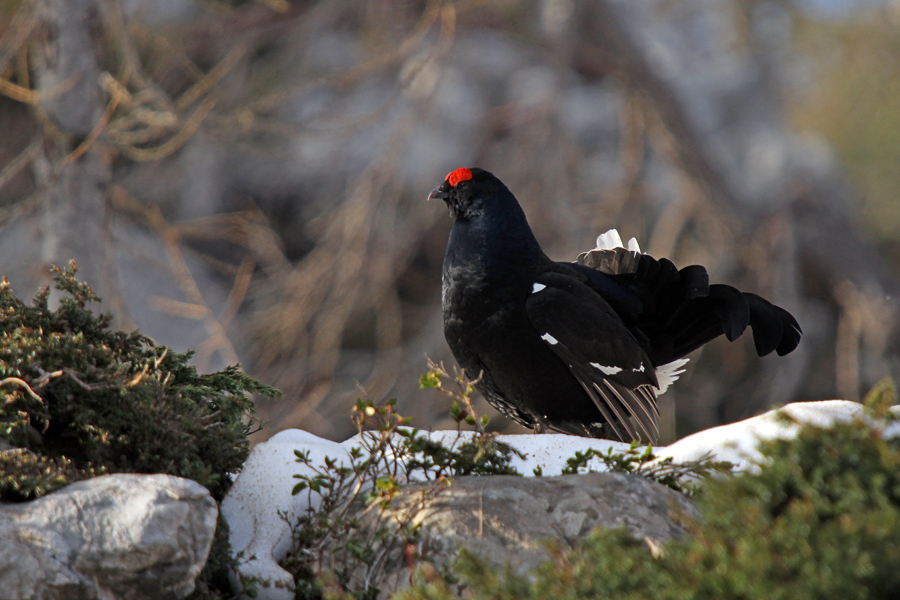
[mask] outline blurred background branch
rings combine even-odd
[[[697,429],[750,416],[776,403],[837,397],[855,398],[885,375],[899,376],[896,302],[900,268],[900,116],[895,105],[900,89],[900,12],[894,2],[773,0],[534,0],[304,1],[270,0],[10,0],[0,3],[0,244],[5,274],[22,295],[48,282],[48,265],[74,259],[120,321],[178,350],[197,348],[196,363],[204,371],[240,361],[252,375],[287,392],[288,400],[259,407],[271,425],[262,435],[295,426],[338,440],[354,432],[347,413],[356,395],[394,396],[419,427],[446,427],[446,408],[436,394],[415,389],[427,355],[450,362],[440,323],[440,266],[450,222],[443,207],[423,201],[427,192],[455,167],[477,165],[496,172],[517,194],[545,248],[557,259],[573,258],[610,226],[680,265],[704,263],[714,278],[766,296],[796,314],[807,335],[799,351],[782,360],[755,360],[750,341],[718,342],[699,352],[681,383],[662,397],[664,442]],[[516,430],[496,416],[491,426]]]

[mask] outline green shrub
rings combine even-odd
[[[576,451],[574,455],[566,460],[567,466],[560,471],[562,475],[592,472],[591,461],[595,457],[603,463],[604,471],[636,475],[655,481],[689,497],[694,495],[700,488],[700,483],[715,474],[730,474],[735,466],[731,462],[714,460],[710,452],[696,460],[677,463],[671,457],[661,458],[655,453],[652,446],[641,446],[638,441],[632,441],[629,448],[620,452],[614,451],[611,446],[605,452],[590,448],[584,451]],[[541,469],[535,469],[535,475],[542,475]]]
[[[418,512],[450,485],[450,478],[468,475],[518,475],[509,462],[517,451],[496,439],[498,435],[480,430],[467,441],[461,433],[461,424],[473,416],[470,424],[486,422],[474,417],[474,411],[466,412],[459,408],[459,400],[467,405],[471,387],[464,380],[460,392],[452,394],[457,402],[452,412],[458,426],[458,437],[447,445],[431,440],[419,430],[406,427],[408,419],[396,412],[393,398],[380,407],[367,399],[358,399],[351,416],[360,434],[360,446],[352,448],[346,461],[325,457],[323,465],[312,463],[309,451],[294,450],[297,462],[305,466],[305,473],[294,476],[298,481],[293,490],[294,494],[306,493],[309,503],[308,511],[291,524],[295,545],[282,562],[282,566],[294,575],[296,600],[320,600],[326,597],[344,598],[348,600],[374,600],[383,594],[374,584],[385,565],[384,557],[418,547],[419,527],[413,523]],[[388,518],[387,514],[395,495],[404,483],[413,480],[430,482],[404,511]],[[417,560],[429,560],[427,556],[411,556]],[[361,517],[367,512],[372,518],[367,521]]]
[[[16,297],[5,279],[0,284],[0,443],[0,501],[19,501],[37,498],[72,482],[108,473],[164,473],[192,479],[207,487],[216,501],[221,501],[232,482],[228,474],[238,471],[249,454],[248,435],[255,429],[253,392],[274,398],[281,392],[257,382],[233,366],[215,373],[201,375],[188,363],[192,353],[179,353],[157,345],[143,335],[112,330],[110,314],[93,315],[87,305],[100,301],[89,286],[76,280],[74,262],[66,270],[54,269],[56,286],[63,294],[56,309],[50,309],[50,289],[43,289],[29,305]],[[230,597],[226,574],[233,562],[228,545],[226,525],[220,520],[210,557],[193,598]]]
[[[110,314],[94,315],[86,306],[99,300],[88,285],[76,281],[74,264],[65,270],[55,269],[56,287],[65,294],[56,310],[49,307],[49,289],[42,290],[29,305],[16,297],[5,280],[0,285],[0,437],[14,448],[0,453],[0,497],[3,501],[32,499],[75,481],[111,472],[165,473],[193,479],[206,486],[217,500],[221,500],[231,483],[227,473],[238,470],[250,452],[247,437],[254,427],[254,405],[249,393],[277,396],[279,391],[260,384],[233,366],[216,373],[201,375],[188,362],[192,353],[181,354],[155,344],[142,334],[110,330]]]
[[[600,531],[568,548],[552,548],[553,559],[526,577],[496,572],[476,557],[463,551],[453,571],[468,587],[466,598],[483,599],[667,598],[772,600],[828,598],[869,599],[900,597],[900,454],[900,439],[884,437],[880,419],[893,420],[885,411],[876,409],[869,417],[825,428],[804,425],[796,439],[762,443],[763,465],[758,471],[706,482],[696,499],[703,519],[691,525],[693,535],[671,541],[660,549],[632,537],[624,530]],[[396,597],[406,600],[447,600],[456,597],[442,578],[430,575]],[[881,389],[880,396],[896,396]]]

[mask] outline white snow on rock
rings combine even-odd
[[[300,473],[313,474],[309,467],[297,463],[294,450],[309,451],[310,461],[321,465],[326,457],[344,459],[349,455],[343,445],[323,439],[305,431],[293,429],[283,431],[253,448],[233,486],[221,505],[221,511],[229,525],[232,550],[235,554],[243,552],[244,560],[239,568],[241,578],[257,577],[260,600],[289,600],[294,598],[292,576],[276,564],[290,550],[292,539],[289,522],[295,521],[308,507],[306,494],[294,496],[290,492],[297,481],[292,476]],[[233,574],[233,586],[238,589],[237,574]]]
[[[291,495],[295,474],[314,475],[311,468],[296,462],[294,450],[309,451],[311,462],[322,465],[325,457],[347,459],[350,448],[360,445],[360,435],[341,443],[331,442],[300,430],[285,430],[254,448],[220,509],[230,525],[232,550],[256,558],[242,563],[240,577],[257,577],[260,600],[287,600],[293,598],[291,576],[276,564],[290,550],[291,540],[290,522],[304,513],[308,506],[309,494]],[[795,403],[743,421],[699,432],[655,451],[660,458],[672,457],[677,463],[696,460],[710,453],[715,459],[733,462],[741,471],[753,467],[762,459],[756,447],[759,440],[795,437],[801,423],[822,426],[851,420],[863,415],[863,405],[851,401],[831,400],[817,402]],[[524,456],[514,458],[511,465],[525,476],[532,476],[537,467],[546,476],[559,474],[576,452],[592,448],[604,453],[611,447],[616,453],[628,449],[629,444],[558,434],[537,435],[503,435],[498,438],[516,449]],[[425,434],[447,445],[458,439],[463,442],[472,432],[439,431]],[[900,435],[900,424],[895,424],[886,431],[886,435]],[[595,459],[590,465],[592,470],[603,471],[604,466]],[[777,418],[781,412],[792,418],[787,421]]]
[[[700,459],[705,453],[711,453],[716,459],[734,463],[738,471],[747,470],[760,462],[761,456],[757,449],[758,440],[787,439],[795,437],[802,423],[822,427],[827,427],[840,422],[847,422],[865,415],[863,404],[842,399],[821,401],[794,403],[736,423],[713,428],[693,434],[666,447],[656,448],[660,456],[671,456],[676,463]],[[888,437],[900,436],[900,423],[895,423],[885,428],[884,434]],[[900,415],[900,406],[891,407],[892,414]],[[790,419],[786,423],[780,416],[786,416]]]

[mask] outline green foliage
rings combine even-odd
[[[0,501],[17,501],[37,498],[75,481],[109,473],[165,473],[192,479],[207,487],[216,501],[221,501],[232,481],[227,474],[239,470],[249,452],[248,434],[255,428],[252,392],[275,398],[281,392],[256,381],[233,366],[216,373],[201,375],[188,363],[192,353],[181,354],[157,345],[143,335],[112,330],[110,314],[94,315],[87,307],[99,299],[87,284],[77,281],[74,262],[65,270],[54,268],[55,287],[63,294],[56,309],[50,309],[50,288],[42,290],[29,305],[16,297],[5,279],[0,284],[0,440],[8,447],[0,450]],[[227,525],[220,518],[208,561],[191,598],[209,600],[232,597],[226,573],[235,563],[230,554]]]
[[[463,422],[475,428],[477,432],[484,433],[489,423],[489,417],[485,416],[478,417],[471,401],[471,395],[481,376],[473,380],[468,379],[465,372],[454,366],[454,373],[450,374],[443,365],[428,359],[429,370],[420,377],[420,389],[430,388],[436,389],[453,400],[449,414],[459,427]],[[448,378],[450,382],[449,388],[445,382]]]
[[[201,375],[188,362],[191,356],[160,347],[141,334],[111,330],[109,314],[94,315],[87,306],[99,300],[88,285],[76,280],[74,263],[64,270],[55,269],[55,286],[64,294],[57,309],[50,309],[50,289],[41,290],[30,305],[16,298],[5,279],[0,286],[0,437],[16,449],[0,454],[0,500],[32,499],[77,480],[114,472],[166,473],[196,480],[207,488],[220,501],[231,482],[226,473],[239,469],[250,451],[247,436],[254,426],[252,392],[275,397],[279,392],[250,378],[234,366],[217,373]]]
[[[795,441],[770,441],[761,446],[768,463],[759,474],[748,474],[711,487],[700,505],[706,519],[697,531],[697,541],[680,549],[679,560],[696,568],[685,573],[683,582],[703,597],[790,598],[897,598],[900,590],[900,501],[900,440],[886,439],[863,419],[829,428],[805,427]]]
[[[3,496],[20,497],[40,497],[69,483],[72,474],[77,473],[82,479],[107,473],[104,468],[88,467],[79,471],[73,466],[72,462],[64,456],[57,458],[42,456],[24,448],[11,448],[0,453],[0,490],[8,491]]]
[[[708,455],[696,460],[683,463],[675,463],[671,457],[661,459],[654,454],[652,446],[640,447],[638,441],[633,441],[627,451],[615,453],[611,447],[605,453],[591,448],[585,451],[577,451],[573,457],[567,459],[567,465],[560,474],[575,474],[588,471],[591,459],[596,458],[602,461],[606,471],[624,473],[641,476],[655,481],[691,497],[697,490],[697,482],[710,476],[715,473],[730,473],[734,465],[725,461],[715,461]]]
[[[447,476],[453,477],[473,475],[519,475],[516,469],[510,465],[510,460],[517,451],[508,445],[499,441],[492,435],[476,435],[472,439],[456,443],[450,447],[429,439],[416,430],[408,432],[408,445],[405,449],[409,457],[405,467],[410,475],[416,471],[420,478],[438,479]]]
[[[298,479],[293,494],[307,492],[310,508],[293,526],[295,548],[284,561],[284,567],[295,575],[297,599],[319,599],[328,594],[348,599],[376,598],[380,591],[370,584],[385,564],[384,555],[403,553],[408,561],[421,561],[419,531],[413,524],[414,517],[426,504],[450,484],[450,478],[465,475],[518,474],[509,464],[515,450],[496,439],[496,435],[481,431],[465,441],[461,433],[449,447],[428,439],[420,430],[403,427],[408,420],[396,412],[394,399],[379,407],[368,399],[358,399],[351,415],[360,433],[360,445],[351,449],[347,463],[326,456],[322,465],[313,464],[309,452],[294,451],[298,461],[307,467],[307,472],[293,476]],[[400,486],[408,481],[430,481],[411,502],[389,519],[386,515]],[[464,423],[466,418],[458,411],[457,425]],[[371,518],[364,521],[359,516],[367,512]]]
[[[707,481],[697,501],[703,519],[691,526],[693,535],[671,541],[661,548],[635,539],[623,530],[599,531],[568,549],[552,548],[553,559],[528,576],[496,573],[475,557],[463,552],[453,570],[468,585],[467,599],[598,598],[621,599],[741,598],[746,600],[816,598],[867,599],[900,597],[900,467],[900,440],[883,436],[885,423],[897,423],[881,406],[865,418],[827,428],[803,426],[796,439],[771,441],[762,444],[763,465],[755,472]],[[457,597],[443,579],[434,576],[422,578],[414,587],[396,596],[405,600],[447,600]],[[882,383],[872,398],[890,398],[892,385]]]
[[[889,409],[900,402],[900,397],[895,382],[889,377],[885,377],[873,386],[864,399],[863,404],[873,411],[875,417],[880,418],[891,418]]]

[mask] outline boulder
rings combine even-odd
[[[205,564],[213,538],[218,514],[216,503],[205,488],[196,482],[168,475],[114,474],[78,482],[32,502],[0,505],[0,599],[20,600],[37,599],[181,599],[193,591],[196,579]]]
[[[667,487],[642,477],[617,473],[589,473],[578,475],[527,478],[513,476],[461,477],[423,503],[423,496],[435,483],[413,484],[400,489],[383,515],[376,510],[368,510],[361,520],[363,526],[388,525],[404,521],[420,530],[415,551],[427,558],[438,572],[455,558],[461,547],[473,552],[500,571],[508,566],[523,574],[551,557],[546,542],[557,541],[566,544],[587,536],[593,529],[623,527],[652,546],[686,532],[677,524],[680,514],[697,518],[697,511],[685,496]],[[402,534],[375,545],[374,555],[383,556],[374,569],[361,563],[351,576],[350,590],[360,590],[365,580],[383,592],[394,592],[408,584],[411,574],[422,562],[413,558]],[[347,541],[338,539],[332,552]]]

